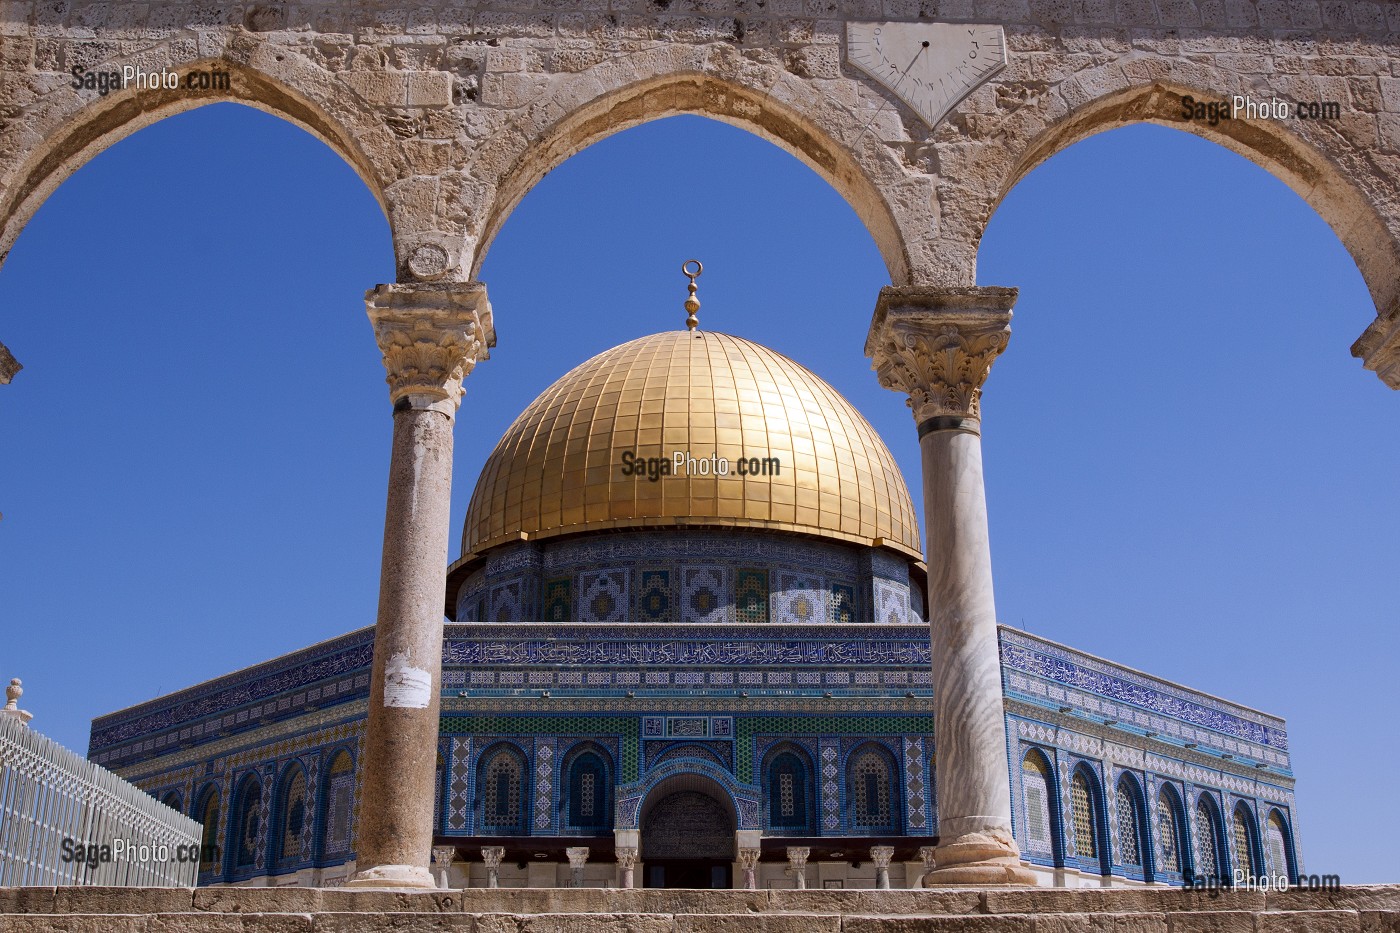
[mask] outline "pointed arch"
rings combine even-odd
[[[565,793],[561,805],[564,810],[565,829],[588,833],[606,832],[612,830],[615,774],[612,756],[606,749],[594,742],[582,742],[570,748],[563,760],[564,787]]]
[[[1268,860],[1267,868],[1272,877],[1285,877],[1291,885],[1297,881],[1299,872],[1291,827],[1287,817],[1278,807],[1272,807],[1269,812],[1265,825],[1266,844],[1265,849]]]
[[[1371,164],[1371,156],[1352,137],[1318,121],[1222,119],[1214,122],[1186,117],[1186,101],[1215,101],[1259,92],[1245,75],[1185,62],[1173,77],[1135,78],[1115,60],[1080,73],[1074,80],[1079,87],[1095,89],[1091,97],[1066,113],[1058,95],[1045,95],[1005,118],[1008,133],[1025,144],[1012,148],[995,138],[981,147],[976,160],[981,172],[958,192],[971,204],[983,199],[984,206],[964,209],[958,219],[968,228],[953,235],[977,243],[1000,202],[1035,167],[1077,142],[1104,131],[1136,123],[1150,123],[1187,132],[1223,146],[1257,164],[1291,188],[1332,228],[1355,262],[1373,298],[1377,318],[1354,344],[1351,351],[1391,387],[1400,389],[1400,278],[1393,274],[1400,260],[1400,186],[1382,170],[1357,171],[1355,166]],[[999,186],[980,188],[981,177],[1001,177]]]
[[[1026,752],[1021,762],[1022,831],[1024,851],[1029,859],[1046,861],[1056,866],[1063,866],[1063,834],[1059,795],[1055,792],[1058,784],[1054,778],[1054,770],[1049,757],[1044,750],[1033,747]]]
[[[318,797],[316,864],[323,867],[342,863],[351,857],[353,846],[353,823],[356,768],[353,753],[349,748],[340,747],[329,751],[323,759],[322,775]]]
[[[1198,878],[1226,880],[1228,874],[1228,864],[1224,844],[1224,834],[1220,810],[1211,792],[1202,789],[1198,794],[1194,811],[1194,818],[1196,843],[1193,852],[1193,863],[1194,873]]]
[[[170,790],[162,796],[161,801],[162,804],[179,812],[184,812],[184,804],[182,794],[177,790]]]
[[[1149,843],[1150,836],[1146,814],[1145,798],[1138,778],[1130,772],[1125,772],[1119,776],[1115,789],[1115,823],[1113,829],[1114,854],[1117,862],[1124,866],[1125,873],[1141,874],[1144,880],[1151,880],[1152,868]]]
[[[1245,801],[1241,800],[1236,802],[1232,812],[1230,840],[1232,878],[1255,878],[1263,875],[1262,854],[1260,850],[1257,826],[1254,810]]]
[[[298,126],[326,144],[360,176],[393,225],[393,214],[382,179],[392,177],[389,164],[376,164],[394,149],[390,146],[364,144],[392,141],[392,134],[361,106],[346,83],[334,81],[297,51],[280,46],[275,50],[261,49],[246,63],[223,58],[201,58],[180,62],[142,61],[145,68],[165,66],[183,76],[206,69],[228,75],[227,85],[205,90],[129,88],[89,101],[65,86],[63,101],[41,111],[41,120],[29,130],[41,137],[39,144],[13,144],[27,155],[0,183],[0,264],[29,219],[60,184],[99,153],[128,136],[167,117],[215,103],[238,103],[258,109]],[[0,148],[4,148],[9,137],[26,129],[24,121],[14,121],[9,130],[0,130]]]
[[[263,845],[261,819],[264,788],[261,780],[255,772],[249,772],[238,783],[230,814],[231,823],[227,837],[229,841],[228,869],[231,875],[240,876],[252,873],[258,865],[260,850]]]
[[[217,849],[221,803],[221,795],[217,785],[211,783],[204,786],[195,797],[196,803],[192,816],[201,822],[201,846],[198,873],[202,876],[220,870],[216,854]]]
[[[475,808],[477,815],[478,834],[489,836],[521,836],[529,834],[528,806],[530,786],[528,756],[519,748],[510,742],[497,742],[483,751],[478,758]]]
[[[777,744],[765,754],[761,771],[765,832],[771,835],[816,836],[816,800],[814,770],[810,754],[799,745],[789,742]]]
[[[1184,808],[1180,794],[1171,784],[1163,784],[1158,793],[1156,801],[1156,863],[1159,871],[1174,876],[1184,876],[1189,870],[1188,834]]]
[[[1072,771],[1070,789],[1072,825],[1075,844],[1075,852],[1081,868],[1107,875],[1111,870],[1111,857],[1108,850],[1105,802],[1101,784],[1095,771],[1085,762],[1079,762]]]
[[[789,152],[825,179],[852,207],[874,239],[895,284],[909,284],[919,275],[938,266],[927,243],[911,247],[939,228],[931,177],[909,171],[890,148],[862,130],[870,121],[778,67],[766,68],[762,79],[727,77],[696,48],[674,44],[611,60],[552,86],[512,129],[489,141],[479,165],[503,167],[496,177],[482,180],[495,185],[470,272],[475,280],[491,243],[512,211],[537,182],[572,155],[616,133],[664,117],[687,114],[707,117],[745,129]],[[898,211],[890,201],[899,197]]]
[[[311,817],[308,810],[309,798],[306,771],[299,762],[293,761],[283,769],[274,801],[272,826],[270,830],[268,868],[273,871],[294,867],[308,855],[304,832]]]
[[[852,750],[847,759],[846,779],[847,799],[846,806],[848,825],[852,831],[873,834],[895,834],[900,832],[900,800],[896,793],[894,778],[897,771],[893,754],[886,746],[877,742],[867,742]]]

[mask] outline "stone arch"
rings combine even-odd
[[[662,857],[687,857],[684,853],[702,852],[698,857],[735,857],[735,831],[739,825],[739,813],[729,790],[713,777],[695,772],[684,772],[671,775],[653,784],[643,800],[638,822],[641,835],[641,856],[645,861]],[[708,799],[711,803],[706,811],[712,819],[706,821],[705,833],[688,832],[676,834],[674,852],[669,849],[659,850],[657,845],[659,829],[655,822],[667,814],[666,808],[678,804],[680,810],[686,810],[692,798]]]
[[[51,93],[32,124],[16,122],[0,133],[0,151],[9,149],[26,154],[16,165],[0,166],[0,265],[30,218],[62,182],[102,151],[141,129],[174,115],[216,103],[239,103],[283,119],[316,137],[344,160],[366,184],[394,228],[394,209],[383,180],[393,177],[389,156],[394,147],[378,144],[376,137],[393,138],[383,126],[376,127],[351,97],[350,89],[290,49],[258,47],[245,63],[224,58],[173,59],[143,58],[141,68],[158,71],[163,67],[182,75],[206,69],[228,73],[228,87],[207,90],[126,88],[89,101],[67,83]],[[101,66],[120,70],[122,61]]]
[[[1377,319],[1351,350],[1394,389],[1400,387],[1400,351],[1378,353],[1400,315],[1400,277],[1393,273],[1400,264],[1400,214],[1388,215],[1377,205],[1400,204],[1400,187],[1376,161],[1375,146],[1354,138],[1361,133],[1341,120],[1335,129],[1318,121],[1223,119],[1214,124],[1184,117],[1184,98],[1217,102],[1238,94],[1264,100],[1277,95],[1244,75],[1199,64],[1142,59],[1126,63],[1115,60],[1062,81],[1062,94],[1045,94],[1006,117],[1006,134],[1021,143],[1008,148],[1003,137],[985,141],[978,151],[979,178],[996,177],[994,186],[977,191],[971,182],[960,185],[959,197],[985,198],[982,208],[959,212],[975,222],[956,234],[978,243],[997,206],[1022,179],[1043,162],[1076,143],[1104,131],[1138,123],[1149,123],[1188,132],[1224,147],[1252,161],[1289,186],[1327,222],[1354,259],[1375,303]]]
[[[864,132],[872,117],[834,99],[782,68],[747,62],[732,49],[675,44],[634,54],[623,61],[609,61],[580,73],[562,76],[490,146],[479,161],[483,183],[493,186],[469,276],[475,280],[490,244],[517,204],[539,180],[574,154],[618,132],[665,117],[686,114],[704,116],[742,128],[792,154],[828,182],[848,202],[869,231],[883,257],[893,283],[900,285],[919,281],[929,263],[917,260],[913,243],[930,238],[937,224],[932,177],[913,172],[877,134]],[[860,86],[851,81],[853,100]]]

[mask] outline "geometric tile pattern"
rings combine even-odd
[[[534,832],[545,833],[551,829],[555,809],[552,805],[554,801],[554,773],[556,740],[555,736],[536,736],[535,741],[535,779]]]
[[[907,823],[910,834],[921,834],[928,830],[929,823],[927,808],[927,787],[924,757],[924,738],[917,736],[906,736],[904,742],[904,767]]]
[[[561,578],[548,581],[545,586],[543,620],[550,624],[562,624],[572,622],[571,606],[572,602],[571,596],[572,580],[568,578]]]
[[[854,602],[854,587],[848,584],[833,583],[830,587],[830,604],[827,618],[834,624],[848,624],[854,622],[856,618]]]
[[[774,622],[804,625],[825,623],[827,619],[827,609],[828,597],[821,577],[812,575],[783,571],[775,574],[776,580],[773,597],[774,611]]]
[[[452,831],[464,832],[470,830],[471,799],[471,744],[472,740],[470,736],[454,736],[451,740],[447,817],[447,828]]]
[[[728,588],[725,584],[726,569],[719,566],[692,565],[682,568],[682,595],[681,614],[683,623],[706,625],[731,621],[727,616],[728,603],[727,596]]]
[[[763,570],[741,569],[736,573],[736,590],[735,601],[737,621],[746,624],[767,624],[769,617],[769,593],[768,572]]]
[[[674,605],[675,601],[671,588],[671,571],[662,569],[640,570],[637,597],[637,621],[644,623],[669,623],[675,620]]]
[[[837,833],[841,830],[840,801],[840,771],[837,741],[834,737],[821,739],[820,763],[820,778],[822,814],[822,830],[826,833]]]
[[[585,624],[612,624],[626,622],[628,615],[628,572],[620,569],[580,573],[579,579],[580,598],[578,605],[579,622]]]

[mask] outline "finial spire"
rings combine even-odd
[[[698,320],[697,313],[700,307],[700,302],[696,296],[697,286],[695,281],[703,271],[703,266],[700,261],[692,259],[685,262],[682,267],[683,274],[689,279],[688,286],[688,296],[685,301],[684,306],[687,312],[686,325],[687,329],[693,331],[698,327]],[[693,264],[694,271],[690,271]]]

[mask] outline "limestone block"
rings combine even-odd
[[[60,914],[56,915],[34,914],[23,914],[10,916],[0,916],[0,929],[7,933],[146,933],[148,917],[137,915]]]
[[[42,914],[52,914],[55,910],[55,889],[51,887],[0,887],[0,916],[31,913]]]
[[[1035,917],[1019,915],[990,916],[982,915],[942,916],[861,916],[845,917],[842,928],[843,933],[1035,933]]]
[[[1270,911],[1303,910],[1348,910],[1387,911],[1400,912],[1400,885],[1348,885],[1333,891],[1309,891],[1298,888],[1291,888],[1287,891],[1271,892],[1266,897],[1266,909]]]
[[[331,912],[390,913],[418,912],[423,913],[439,913],[460,912],[462,908],[461,892],[435,891],[402,891],[344,888],[328,888],[321,891],[322,910]]]
[[[1167,933],[1167,916],[1163,913],[1061,913],[1036,916],[1036,933]]]
[[[415,912],[333,912],[316,914],[314,928],[317,933],[382,933],[411,930],[423,933],[471,933],[476,927],[476,918],[469,914],[446,913],[430,914]]]
[[[1255,914],[1255,933],[1359,933],[1359,915],[1353,911],[1266,912]]]
[[[1254,914],[1247,911],[1180,911],[1167,914],[1169,933],[1254,933]]]
[[[54,912],[60,914],[148,914],[162,912],[188,912],[192,909],[193,888],[133,888],[86,886],[60,886],[54,890]]]
[[[1188,891],[1177,888],[1092,888],[1070,889],[1037,888],[1022,890],[988,890],[985,895],[987,913],[1051,913],[1060,912],[1093,913],[1160,912],[1185,911],[1259,911],[1265,909],[1265,895],[1261,892],[1217,891],[1213,897],[1208,891]]]
[[[408,73],[407,88],[407,106],[412,107],[442,108],[451,106],[453,102],[452,87],[452,74],[440,71]]]
[[[1361,933],[1400,933],[1400,911],[1359,911]]]
[[[408,87],[408,76],[406,72],[390,71],[356,71],[339,74],[339,79],[352,89],[367,104],[374,106],[402,106],[407,101]]]
[[[981,893],[975,890],[942,889],[938,890],[865,890],[853,889],[804,891],[775,889],[768,892],[770,909],[782,911],[836,911],[852,914],[971,914],[981,912]]]
[[[678,914],[674,918],[674,933],[842,933],[842,917],[837,914],[723,914]]]

